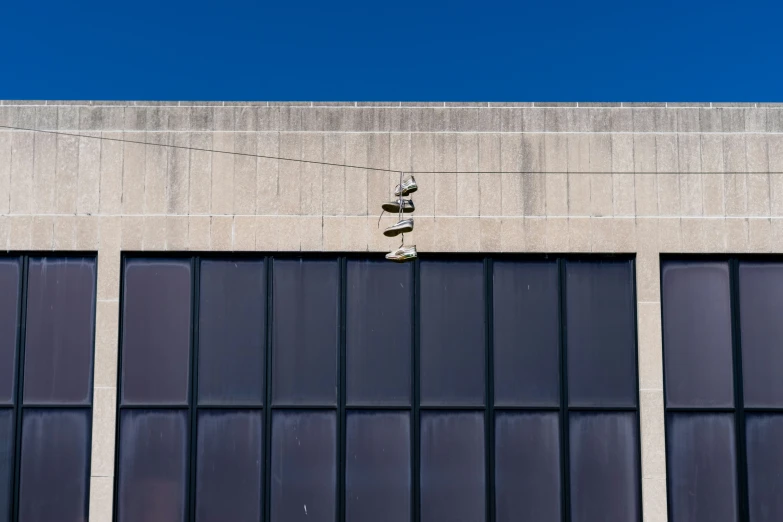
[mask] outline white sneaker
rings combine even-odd
[[[386,212],[393,213],[399,213],[400,209],[400,200],[394,200],[389,202],[382,205],[382,209]],[[402,199],[402,213],[410,213],[414,211],[415,207],[411,199]]]
[[[413,176],[410,176],[408,179],[404,180],[401,186],[399,184],[395,189],[395,196],[406,196],[411,193],[417,191],[418,187],[416,182]]]
[[[405,262],[417,258],[417,252],[415,246],[410,246],[406,247],[404,246],[394,251],[386,254],[385,258],[392,261],[399,262]]]

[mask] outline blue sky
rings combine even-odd
[[[779,1],[571,1],[501,2],[480,0],[365,2],[225,0],[221,2],[167,0],[108,1],[5,0],[0,15],[0,99],[48,99],[434,101],[783,101],[783,4]]]

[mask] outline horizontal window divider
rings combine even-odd
[[[496,412],[559,412],[561,408],[557,405],[549,406],[529,406],[507,405],[495,405],[493,409]]]
[[[783,407],[749,407],[745,406],[743,410],[747,413],[756,414],[765,414],[763,413],[772,414],[783,414]]]
[[[637,412],[639,407],[633,406],[610,406],[606,407],[598,406],[569,406],[567,408],[568,412],[581,412],[604,413]]]
[[[197,405],[196,408],[200,410],[261,410],[265,407],[261,404],[233,404],[229,405],[225,404],[206,404],[202,405]]]
[[[730,408],[724,407],[713,408],[707,407],[666,407],[665,410],[666,413],[689,413],[698,414],[735,413],[735,408],[731,407]]]
[[[119,408],[121,410],[187,410],[189,409],[188,405],[179,404],[175,405],[141,405],[134,404],[130,405],[120,405]]]
[[[461,411],[468,412],[483,412],[488,408],[485,406],[466,406],[444,405],[420,405],[419,408],[422,411],[453,411],[457,412]]]
[[[24,404],[19,406],[19,408],[24,409],[88,409],[92,408],[92,403],[84,404],[49,404],[35,403],[33,404]]]
[[[367,405],[345,405],[346,410],[365,411],[408,411],[412,410],[412,406],[408,405],[399,406],[395,405],[379,405],[375,406]]]
[[[286,411],[337,411],[339,406],[335,405],[328,406],[324,405],[273,405],[269,408],[273,411],[279,410]]]

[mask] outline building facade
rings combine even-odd
[[[633,521],[773,521],[783,516],[783,352],[777,311],[783,309],[783,171],[783,107],[771,104],[537,104],[6,102],[0,103],[0,312],[0,457],[1,521],[88,520],[93,522],[159,520],[494,520]],[[382,259],[401,242],[381,233],[396,217],[379,217],[381,204],[391,199],[402,172],[416,175],[415,226],[404,242],[418,246],[419,260],[398,266]]]

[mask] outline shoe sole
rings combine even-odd
[[[395,192],[395,196],[408,196],[408,195],[417,191],[418,187],[412,187],[414,188],[409,188],[404,190],[401,195],[399,192]]]
[[[385,212],[392,213],[399,213],[399,206],[390,204],[382,204],[382,208]],[[405,213],[411,213],[415,211],[415,207],[411,206],[404,206],[402,212]]]
[[[393,228],[391,227],[387,229],[383,232],[385,236],[390,237],[394,237],[400,234],[404,233],[408,233],[413,230],[413,226],[407,225],[406,226],[397,228]]]

